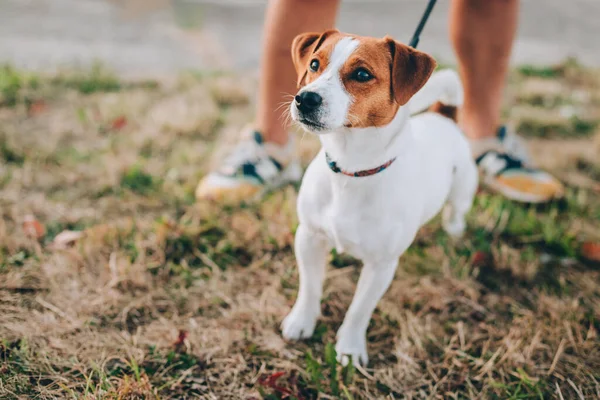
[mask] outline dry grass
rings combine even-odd
[[[340,367],[334,362],[332,343],[352,295],[360,266],[353,260],[334,254],[322,304],[324,315],[312,340],[292,344],[284,343],[277,327],[295,300],[298,281],[292,249],[294,231],[296,188],[289,187],[268,197],[263,203],[234,209],[194,204],[192,190],[210,162],[217,139],[231,141],[237,129],[251,116],[248,95],[255,83],[243,77],[183,76],[175,85],[123,84],[99,68],[90,74],[66,74],[55,79],[28,76],[6,69],[0,75],[0,248],[0,398],[76,398],[89,399],[204,398],[208,399],[293,398],[419,398],[576,399],[600,397],[600,270],[583,256],[582,244],[600,242],[600,142],[598,134],[600,75],[568,62],[558,68],[523,68],[512,75],[506,103],[509,120],[536,138],[532,149],[540,161],[568,183],[567,197],[563,202],[540,208],[519,206],[484,192],[478,196],[466,240],[458,246],[449,243],[436,221],[425,228],[402,260],[395,281],[375,312],[368,334],[371,363],[364,372]],[[306,163],[317,147],[313,138],[303,138],[300,151]],[[65,230],[83,232],[73,243],[54,238]],[[39,223],[22,224],[32,214]]]

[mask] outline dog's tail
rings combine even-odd
[[[409,109],[411,114],[416,114],[428,110],[436,112],[456,121],[458,107],[462,106],[463,100],[463,91],[462,84],[458,75],[454,70],[446,69],[434,73],[423,87],[411,99],[408,104]]]

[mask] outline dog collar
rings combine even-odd
[[[336,162],[331,159],[328,153],[325,153],[326,161],[330,169],[335,173],[340,173],[347,176],[354,177],[362,177],[371,176],[376,174],[384,170],[390,166],[396,159],[395,157],[383,164],[377,167],[371,169],[363,170],[355,172],[349,172],[342,169],[338,167]]]

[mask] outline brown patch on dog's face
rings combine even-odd
[[[322,33],[305,33],[297,36],[293,41],[291,50],[292,54],[292,59],[298,75],[297,87],[299,88],[315,80],[327,67],[332,52],[335,44],[345,35],[336,30],[329,30]],[[318,61],[320,67],[315,71],[311,70],[311,64],[314,59]]]
[[[385,43],[381,39],[369,38],[360,38],[360,44],[340,70],[340,77],[346,90],[352,97],[353,101],[348,111],[348,127],[358,127],[381,126],[387,125],[395,116],[399,106],[390,92],[391,82],[391,54]],[[363,81],[361,77],[369,79]]]
[[[340,70],[340,76],[348,93],[352,96],[353,102],[348,112],[348,127],[359,127],[384,126],[390,123],[396,115],[399,107],[407,103],[410,99],[425,83],[435,68],[436,63],[430,56],[388,38],[380,39],[361,37],[359,46]]]

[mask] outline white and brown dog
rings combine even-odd
[[[373,311],[393,279],[400,255],[410,246],[418,230],[443,208],[443,226],[451,236],[460,236],[465,230],[465,215],[470,209],[477,186],[478,174],[467,142],[453,119],[457,108],[462,102],[462,87],[456,72],[446,70],[432,74],[436,64],[430,56],[388,38],[380,39],[350,35],[333,30],[322,33],[306,33],[295,38],[292,48],[293,61],[297,70],[299,91],[291,107],[291,117],[305,129],[318,135],[323,147],[307,169],[298,198],[299,225],[295,239],[295,252],[299,267],[300,283],[297,301],[282,324],[283,337],[292,340],[311,337],[320,313],[320,302],[327,260],[331,247],[363,260],[363,267],[353,301],[337,334],[336,350],[341,361],[346,364],[350,355],[354,363],[368,364],[366,332]],[[414,113],[426,110],[433,106],[437,110],[410,117]]]

